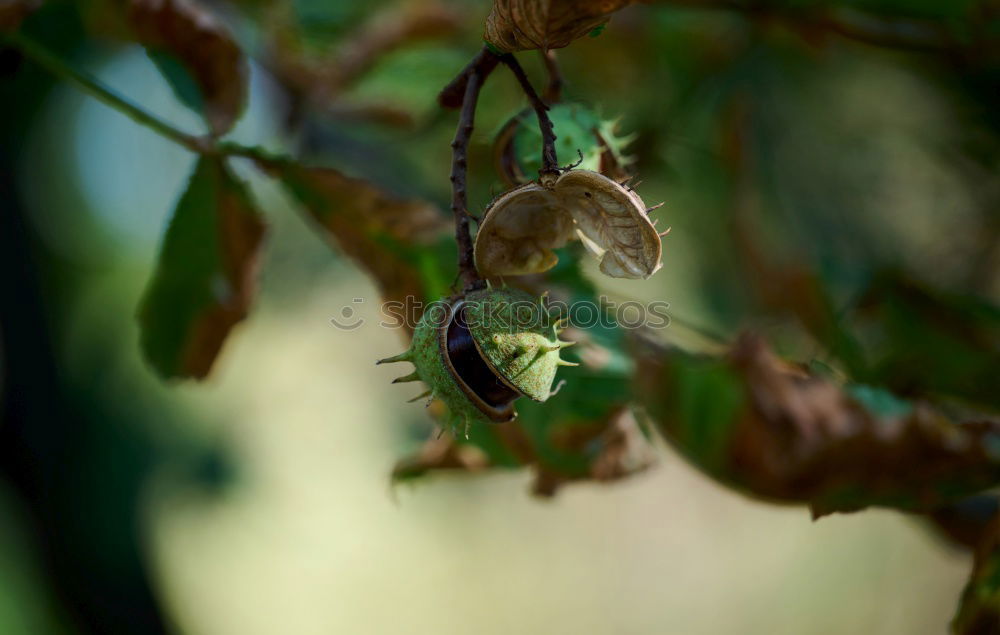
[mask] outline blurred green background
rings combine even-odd
[[[532,499],[524,471],[435,476],[412,485],[391,486],[391,466],[435,432],[423,409],[389,381],[398,373],[372,362],[404,349],[404,333],[379,328],[378,293],[370,280],[308,229],[278,186],[239,164],[272,228],[253,314],[232,336],[208,382],[163,384],[140,359],[135,313],[165,225],[196,158],[4,49],[0,54],[3,198],[0,378],[5,416],[0,424],[0,633],[416,633],[939,634],[945,632],[972,561],[913,519],[883,510],[811,520],[806,510],[758,504],[712,483],[657,439],[655,467],[618,484],[570,484],[551,500]],[[996,59],[961,66],[944,56],[883,48],[795,27],[803,2],[780,4],[779,17],[661,5],[627,8],[602,33],[559,52],[567,101],[581,102],[639,136],[630,147],[644,200],[667,203],[656,215],[665,229],[664,268],[647,282],[593,279],[612,298],[668,301],[677,323],[664,336],[697,347],[685,324],[726,334],[754,326],[790,358],[824,358],[799,324],[750,292],[730,227],[744,192],[731,155],[734,133],[743,139],[758,245],[783,268],[805,267],[821,278],[835,306],[850,304],[887,271],[923,286],[994,304],[999,299],[998,244],[1000,193]],[[296,154],[446,205],[454,113],[438,110],[435,95],[479,47],[485,2],[441,3],[458,15],[456,32],[391,51],[343,92],[343,104],[392,104],[411,118],[401,126],[358,120],[335,108],[293,113],[288,93],[255,56],[249,108],[231,138]],[[102,3],[53,2],[24,27],[69,62],[184,130],[200,133],[205,125],[179,101],[139,46],[121,43],[94,26]],[[493,168],[491,136],[525,104],[512,79],[499,71],[484,89],[470,161],[472,206],[480,210],[502,186]],[[390,3],[292,2],[306,42],[323,52]],[[948,25],[970,15],[977,3],[876,0],[841,4]],[[217,5],[252,54],[259,39],[265,2]],[[337,330],[328,322],[349,305],[367,322],[353,333]],[[520,56],[539,86],[544,74],[535,53]],[[867,333],[876,348],[887,336]]]

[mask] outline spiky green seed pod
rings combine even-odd
[[[396,379],[393,383],[423,381],[430,389],[413,400],[425,397],[441,399],[448,407],[453,429],[480,423],[498,423],[512,420],[516,415],[513,402],[523,395],[536,401],[545,401],[553,394],[552,387],[558,365],[573,365],[561,359],[558,351],[572,343],[558,340],[559,330],[539,300],[520,290],[506,288],[475,291],[449,302],[437,303],[428,307],[415,330],[410,349],[399,355],[378,361],[382,363],[408,361],[416,367],[413,373]]]
[[[634,134],[622,135],[618,134],[619,120],[603,119],[584,105],[576,103],[559,103],[551,106],[548,113],[556,134],[555,150],[562,163],[574,163],[580,158],[577,168],[599,172],[619,181],[629,177],[628,168],[634,159],[626,153],[626,149],[638,136]],[[534,112],[528,109],[519,113],[507,122],[496,135],[494,142],[494,161],[499,174],[508,186],[520,185],[536,178],[541,165],[538,149],[541,139]]]

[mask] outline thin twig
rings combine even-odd
[[[452,81],[441,90],[438,96],[438,102],[441,107],[451,109],[458,109],[463,106],[467,83],[470,76],[473,72],[478,72],[484,77],[491,73],[499,62],[500,58],[485,48],[478,54],[469,63]]]
[[[452,144],[453,154],[452,169],[450,177],[452,185],[452,201],[451,208],[455,221],[455,233],[458,250],[458,262],[459,276],[463,292],[482,286],[483,282],[479,276],[475,266],[473,245],[469,229],[469,217],[467,195],[467,158],[468,148],[474,126],[475,112],[482,84],[498,63],[497,56],[485,46],[460,75],[463,81],[455,80],[448,87],[464,82],[464,91],[459,121]]]
[[[32,39],[20,33],[10,33],[0,38],[0,42],[10,43],[44,69],[76,86],[84,92],[166,139],[198,154],[246,158],[255,161],[260,167],[291,161],[289,157],[254,146],[247,146],[229,141],[217,141],[210,138],[192,135],[179,130],[117,94],[94,78],[72,67]]]
[[[549,178],[556,176],[560,173],[555,147],[556,138],[551,120],[548,115],[548,105],[539,97],[516,58],[508,53],[501,56],[500,60],[511,70],[535,111],[538,120],[542,138],[542,166],[539,172],[540,178],[544,181]]]
[[[544,100],[550,104],[561,101],[563,87],[565,82],[558,63],[555,50],[551,49],[545,50],[540,49],[539,52],[548,75],[548,80],[543,95]]]
[[[152,130],[158,134],[196,153],[207,153],[211,147],[211,141],[178,130],[166,122],[147,112],[112,91],[97,80],[84,73],[73,68],[34,40],[20,32],[13,32],[5,35],[0,41],[6,41],[18,49],[27,57],[49,72],[74,84],[84,92],[125,115],[137,123]]]

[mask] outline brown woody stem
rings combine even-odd
[[[549,49],[539,51],[548,76],[548,80],[543,95],[544,100],[549,104],[561,101],[564,83],[564,79],[558,64],[555,50]]]
[[[499,61],[496,55],[484,47],[472,61],[448,87],[442,92],[442,96],[456,86],[463,86],[463,94],[459,121],[454,139],[451,144],[453,151],[452,169],[450,177],[452,185],[452,201],[451,208],[455,221],[455,233],[458,250],[459,279],[463,292],[482,286],[483,282],[476,269],[474,258],[474,250],[469,229],[469,217],[467,195],[467,156],[469,143],[474,126],[475,112],[482,85]],[[446,104],[442,97],[442,105]]]
[[[462,107],[469,78],[474,72],[478,72],[483,78],[489,75],[501,59],[485,46],[454,79],[439,92],[438,99],[439,106],[450,109],[458,109]]]
[[[542,166],[538,173],[544,182],[546,177],[559,175],[559,169],[555,147],[556,138],[551,120],[548,115],[548,107],[535,91],[523,69],[512,54],[507,53],[500,57],[501,61],[510,68],[536,113],[542,138]]]

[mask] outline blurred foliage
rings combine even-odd
[[[639,366],[637,381],[639,397],[666,437],[703,470],[734,487],[763,498],[807,503],[816,517],[834,512],[853,511],[872,505],[924,512],[992,487],[1000,476],[1000,424],[988,420],[954,422],[922,404],[907,403],[882,390],[857,384],[840,389],[834,383],[779,361],[760,339],[746,335],[737,342],[726,360],[693,356],[673,351],[650,355]]]
[[[307,168],[288,162],[259,159],[260,163],[279,178],[326,236],[375,277],[386,301],[405,305],[407,298],[428,302],[438,299],[432,292],[440,287],[441,272],[436,269],[438,263],[433,259],[434,243],[447,226],[442,216],[430,205],[422,201],[401,200],[360,179],[352,179],[333,169]]]
[[[954,629],[960,633],[983,634],[1000,632],[1000,516],[984,532],[984,537],[976,552],[974,568],[970,582],[963,595],[960,608],[953,624]]]
[[[164,377],[206,377],[232,326],[244,318],[254,292],[257,256],[264,235],[264,226],[245,189],[221,161],[203,157],[198,163],[185,192],[179,202],[165,236],[158,266],[142,304],[139,317],[143,330],[142,346],[150,363]]]
[[[247,98],[247,63],[237,44],[231,39],[212,14],[191,3],[140,1],[128,2],[127,20],[138,41],[145,47],[182,102],[203,114],[213,134],[220,135],[228,131],[242,112]],[[191,83],[196,84],[198,95],[193,92]]]
[[[617,179],[633,175],[647,200],[666,200],[665,270],[643,286],[616,286],[593,274],[579,245],[562,250],[555,269],[504,281],[572,305],[606,293],[670,299],[682,315],[668,331],[629,331],[613,323],[570,333],[579,344],[567,353],[582,365],[559,372],[565,384],[551,402],[519,404],[516,422],[470,430],[469,438],[432,438],[396,466],[393,478],[407,481],[441,470],[532,469],[535,493],[551,497],[564,482],[620,480],[650,466],[653,430],[707,474],[751,497],[809,505],[814,515],[882,506],[939,517],[1000,482],[1000,307],[1000,5],[991,0],[723,0],[650,2],[613,13],[631,2],[512,1],[480,2],[330,2],[317,0],[224,2],[16,0],[0,6],[0,31],[13,33],[3,53],[5,191],[17,192],[12,175],[37,108],[52,88],[39,68],[54,72],[200,157],[164,233],[159,261],[141,305],[142,344],[148,362],[164,377],[205,377],[234,325],[250,308],[264,224],[239,171],[252,169],[281,183],[314,230],[374,279],[386,300],[433,300],[453,293],[455,249],[444,208],[454,118],[436,106],[435,95],[485,38],[501,51],[570,46],[556,58],[522,54],[534,78],[546,77],[555,122],[559,162],[600,170]],[[227,471],[216,453],[158,452],[144,433],[116,428],[114,410],[98,388],[65,384],[51,342],[33,357],[24,342],[51,339],[46,324],[69,299],[50,290],[73,286],[71,267],[29,239],[18,191],[4,233],[11,277],[4,296],[30,298],[23,307],[0,314],[4,344],[4,469],[44,536],[47,568],[62,578],[58,594],[82,622],[147,633],[163,629],[131,531],[139,488],[159,461],[182,460],[209,482]],[[539,166],[539,130],[509,78],[493,77],[483,92],[469,165],[470,212],[477,214],[496,192],[532,176]],[[181,131],[107,90],[76,69],[94,48],[141,45],[181,102],[204,117],[209,135]],[[997,633],[997,524],[948,522],[977,560],[953,627],[957,633]],[[233,130],[248,105],[250,65],[267,77],[280,104],[281,143],[267,150],[235,141]],[[125,458],[117,486],[72,537],[63,529],[85,518],[69,486],[84,473],[100,481],[108,453]],[[91,569],[120,571],[76,598]],[[99,604],[97,594],[132,593],[118,608]],[[50,423],[44,436],[31,428],[39,419]],[[26,262],[44,262],[37,279]],[[491,149],[485,131],[499,131]]]

